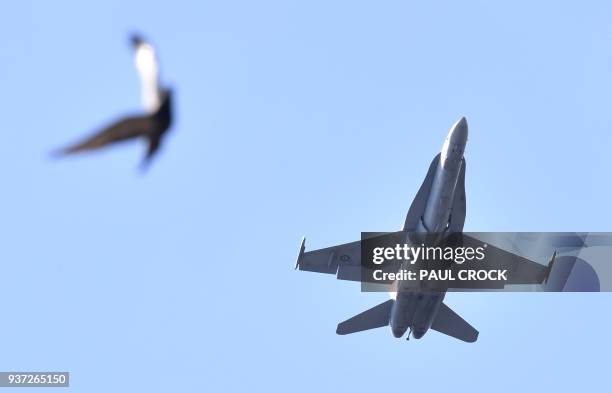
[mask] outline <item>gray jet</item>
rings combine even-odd
[[[451,128],[446,138],[441,151],[433,160],[425,179],[409,209],[402,231],[409,233],[433,233],[438,234],[462,232],[466,214],[465,174],[466,168],[464,153],[468,137],[468,127],[466,119],[462,117]],[[478,337],[478,331],[443,303],[446,291],[424,291],[407,287],[406,281],[395,282],[396,293],[395,298],[378,305],[339,324],[336,333],[342,335],[390,325],[393,336],[400,338],[409,330],[407,337],[421,338],[430,328],[466,342],[475,342]],[[296,264],[296,269],[333,274],[339,279],[360,281],[361,275],[353,273],[360,268],[360,241],[313,251],[305,252],[305,241],[303,238]],[[516,274],[514,281],[510,280],[508,284],[529,283],[542,283],[547,279],[554,260],[554,255],[547,267],[520,257],[512,258],[510,266],[522,274]]]

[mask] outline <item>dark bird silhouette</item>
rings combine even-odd
[[[116,143],[138,138],[144,139],[148,145],[147,151],[142,165],[146,167],[161,145],[163,137],[172,124],[172,91],[168,88],[160,87],[159,80],[159,70],[154,47],[137,35],[133,35],[131,39],[135,55],[135,65],[140,79],[141,87],[142,101],[146,114],[125,117],[106,127],[82,141],[55,152],[59,155],[63,156],[75,153],[99,149]]]

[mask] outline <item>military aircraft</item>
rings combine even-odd
[[[441,152],[433,159],[426,177],[413,201],[406,217],[402,232],[412,233],[441,234],[461,233],[463,229],[466,213],[465,173],[466,167],[464,153],[468,137],[468,124],[463,116],[451,128],[444,142]],[[409,330],[407,337],[421,338],[430,328],[466,342],[476,342],[479,332],[452,310],[443,301],[447,290],[435,291],[426,291],[408,287],[405,281],[395,283],[395,298],[378,305],[339,324],[336,333],[342,335],[390,325],[393,336],[400,338]],[[296,269],[337,275],[337,279],[361,281],[361,241],[305,252],[305,240],[303,238],[296,264]],[[505,284],[542,284],[548,279],[555,259],[555,253],[546,266],[495,247],[496,252],[495,256],[504,258],[511,271],[510,278]]]
[[[130,40],[134,50],[134,62],[140,81],[142,102],[145,113],[140,115],[126,116],[79,142],[55,152],[59,156],[100,149],[113,144],[139,138],[144,139],[148,145],[146,154],[142,164],[143,167],[147,165],[159,148],[163,137],[172,124],[172,90],[161,86],[159,80],[159,67],[155,51],[152,45],[138,35],[133,35]]]

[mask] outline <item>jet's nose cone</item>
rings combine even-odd
[[[468,126],[467,121],[465,117],[461,117],[451,128],[449,132],[448,138],[456,144],[460,144],[464,145],[467,141],[468,133]]]
[[[463,115],[456,123],[455,127],[465,127],[467,130],[467,120]]]

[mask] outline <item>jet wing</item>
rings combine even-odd
[[[489,288],[487,289],[502,288],[506,285],[533,284],[540,284],[545,281],[549,273],[551,264],[547,266],[538,263],[517,254],[487,243],[485,254],[486,258],[481,261],[471,261],[470,265],[462,264],[451,264],[451,270],[456,270],[477,267],[484,270],[493,270],[498,269],[507,270],[507,281],[492,282],[462,281],[453,281],[451,286],[444,285],[445,290],[459,289],[464,290]],[[374,282],[368,279],[372,276],[372,271],[363,266],[361,261],[362,241],[357,241],[316,250],[305,252],[305,241],[303,238],[296,264],[296,269],[336,275],[337,279],[361,282]],[[406,241],[406,232],[384,233],[379,244],[400,244]],[[482,247],[485,241],[463,234],[460,241],[462,246],[475,248]],[[397,271],[398,265],[389,264],[380,266],[383,270]]]
[[[512,252],[519,253],[523,255],[529,255],[533,257],[548,257],[555,251],[564,251],[579,250],[587,246],[586,239],[589,233],[554,232],[546,233],[524,232],[518,232],[514,233],[508,232],[476,232],[469,235],[482,241],[496,246]]]
[[[296,267],[300,270],[331,274],[337,275],[338,279],[354,281],[361,281],[361,241],[357,241],[312,251],[304,252],[304,245],[305,241],[303,238],[299,256],[296,262]]]
[[[316,250],[305,252],[305,239],[302,239],[300,250],[296,263],[296,269],[321,273],[332,274],[336,275],[337,279],[351,281],[362,282],[362,271],[367,268],[362,267],[361,261],[362,241],[357,241]],[[401,242],[402,232],[398,232],[390,235],[386,233],[383,234],[384,241],[390,243]],[[371,274],[365,274],[363,277],[371,277]],[[377,236],[373,233],[372,236]]]
[[[481,261],[476,261],[470,262],[470,265],[463,265],[455,264],[452,269],[472,268],[476,267],[485,270],[493,270],[498,269],[507,270],[507,280],[499,283],[502,288],[505,285],[534,284],[540,284],[545,281],[549,273],[551,264],[547,266],[538,263],[514,253],[484,242],[482,240],[463,234],[461,238],[462,247],[481,247],[486,243],[485,253],[486,257]],[[461,288],[468,288],[468,285]]]

